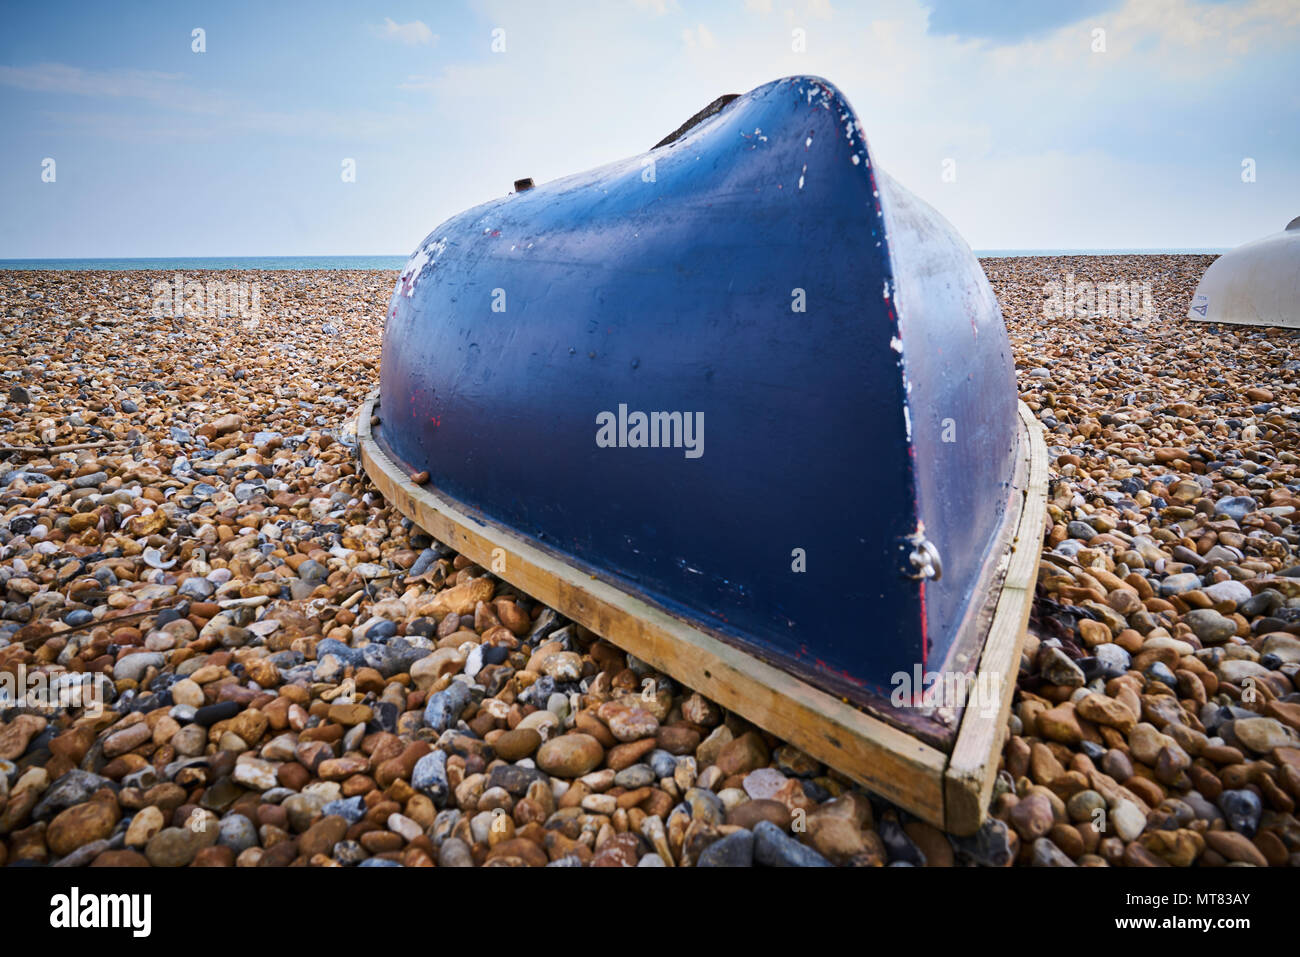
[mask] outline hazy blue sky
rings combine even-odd
[[[796,73],[820,74],[840,86],[856,109],[880,165],[944,213],[975,248],[1226,247],[1275,230],[1300,213],[1300,0],[1122,0],[962,2],[955,0],[715,0],[393,2],[379,4],[168,3],[5,4],[0,56],[0,258],[221,255],[406,254],[446,216],[507,191],[519,176],[543,181],[642,152],[716,96]],[[205,30],[206,53],[192,52],[192,29]],[[342,182],[343,160],[355,160],[356,182]],[[56,182],[41,181],[45,158],[55,160]],[[1254,159],[1256,182],[1242,182],[1242,163]],[[492,52],[493,30],[504,30],[505,52]],[[956,181],[942,180],[946,159],[955,160]],[[795,29],[804,31],[806,51],[794,51]]]

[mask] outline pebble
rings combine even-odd
[[[744,791],[751,800],[760,800],[776,798],[786,786],[788,780],[782,772],[774,768],[760,768],[750,772],[744,778],[743,783]]]
[[[814,850],[798,842],[767,820],[758,823],[753,829],[754,841],[753,857],[756,862],[761,865],[775,867],[822,867],[831,866],[829,862]]]
[[[309,859],[316,854],[331,855],[339,841],[342,841],[348,829],[348,822],[345,818],[335,815],[324,815],[303,831],[298,841],[299,851]]]
[[[125,835],[125,844],[129,847],[143,848],[155,834],[162,830],[165,825],[165,819],[161,811],[155,806],[150,805],[143,808],[132,817]]]
[[[1049,839],[1043,837],[1035,840],[1032,845],[1032,865],[1036,867],[1073,867],[1078,865]]]
[[[537,766],[549,774],[564,778],[580,777],[597,767],[604,755],[604,750],[598,741],[590,735],[578,732],[559,736],[542,744],[537,753]]]
[[[1202,589],[1205,595],[1215,602],[1231,602],[1236,606],[1243,606],[1253,597],[1249,588],[1241,582],[1229,579],[1217,582]]]
[[[147,668],[162,668],[166,663],[166,659],[161,653],[153,652],[139,652],[126,656],[118,661],[114,668],[114,678],[120,680],[139,681]]]
[[[343,818],[350,824],[355,824],[365,816],[366,806],[361,796],[349,798],[327,801],[319,806],[319,814],[326,816],[335,816]]]
[[[755,835],[751,830],[741,829],[714,841],[700,855],[696,863],[697,867],[749,867],[753,865],[754,857]]]
[[[881,840],[888,854],[890,862],[903,861],[913,866],[924,867],[927,862],[925,856],[894,818],[886,817],[879,822],[878,831]]]
[[[1160,594],[1164,597],[1176,596],[1199,588],[1201,584],[1200,577],[1192,573],[1182,573],[1167,576],[1160,583]]]
[[[252,758],[246,759],[241,758],[235,765],[232,777],[235,782],[249,788],[264,791],[276,787],[277,783],[276,766],[270,762]]]
[[[50,823],[45,836],[46,843],[51,853],[58,857],[64,857],[86,844],[107,838],[113,831],[119,819],[119,812],[115,802],[107,800],[93,800],[69,808],[59,813]]]
[[[984,260],[1013,340],[1022,399],[1046,427],[1053,490],[1040,574],[1039,618],[1013,702],[1013,722],[1002,757],[1012,791],[994,800],[994,815],[1030,841],[1008,849],[1017,863],[1048,865],[1064,856],[1075,863],[1193,866],[1211,851],[1231,861],[1265,860],[1251,838],[1275,851],[1294,841],[1296,777],[1284,769],[1281,754],[1296,744],[1286,718],[1300,688],[1289,650],[1300,591],[1287,574],[1300,553],[1300,527],[1294,523],[1300,480],[1300,382],[1285,366],[1300,340],[1296,331],[1198,326],[1191,335],[1182,314],[1208,259],[1199,256]],[[1076,316],[1068,323],[1043,320],[1040,288],[1068,272],[1093,281],[1126,277],[1152,285],[1157,313],[1147,317]],[[1104,810],[1110,836],[1093,852],[1049,822],[1048,806],[1061,799],[1078,832]],[[958,856],[970,857],[971,839],[957,840]],[[1223,818],[1231,832],[1199,830]],[[1067,661],[1084,672],[1079,683]]]
[[[122,305],[150,293],[150,273],[0,273],[0,292],[13,333],[0,347],[17,398],[0,412],[7,445],[109,444],[7,462],[0,485],[0,668],[65,669],[88,676],[105,694],[103,718],[90,724],[73,708],[0,720],[2,858],[14,860],[25,829],[40,824],[52,860],[67,866],[126,859],[155,866],[310,863],[313,851],[347,866],[395,866],[423,856],[441,865],[653,866],[1038,864],[1283,863],[1296,837],[1300,560],[1296,520],[1300,434],[1295,331],[1199,327],[1192,336],[1181,317],[1206,256],[984,260],[1010,332],[1023,400],[1046,427],[1052,485],[1035,622],[1017,687],[992,815],[976,835],[951,839],[865,797],[852,783],[534,602],[410,524],[375,492],[358,469],[349,419],[377,378],[383,314],[396,276],[372,272],[258,273],[266,316],[251,330],[202,315],[160,323]],[[1159,312],[1153,319],[1043,321],[1042,285],[1087,274],[1152,282]],[[180,807],[201,806],[198,832],[173,818]],[[1083,840],[1097,810],[1108,818],[1102,842]]]
[[[1115,806],[1111,810],[1111,822],[1117,834],[1126,842],[1130,842],[1136,839],[1142,832],[1146,824],[1146,817],[1133,801],[1123,799],[1116,802]]]
[[[541,735],[535,730],[528,727],[503,732],[493,743],[493,747],[499,757],[507,761],[515,761],[533,755],[542,744]]]
[[[112,782],[101,776],[85,770],[73,769],[62,775],[51,784],[42,787],[44,794],[31,811],[32,819],[38,821],[51,819],[59,812],[78,804],[88,802],[100,788],[112,787]],[[14,792],[19,791],[18,782],[11,786]]]
[[[952,839],[959,857],[979,866],[992,867],[1006,867],[1013,863],[1015,856],[1013,841],[1014,836],[1004,821],[994,817],[988,817],[974,835],[964,836],[957,836]]]
[[[158,867],[182,867],[191,863],[201,849],[213,845],[217,836],[216,826],[194,827],[188,826],[163,828],[149,840],[145,850],[145,855],[151,865]]]
[[[1219,797],[1218,804],[1230,828],[1248,837],[1253,837],[1257,832],[1262,814],[1262,803],[1260,797],[1253,791],[1246,789],[1232,789],[1223,791]]]
[[[419,759],[414,766],[410,778],[412,788],[425,794],[439,807],[443,806],[449,790],[446,766],[447,762],[447,753],[441,750],[434,750]]]
[[[236,855],[250,847],[258,846],[258,837],[256,829],[250,820],[242,814],[231,814],[221,820],[218,830],[218,845],[231,848]]]
[[[1183,616],[1183,622],[1192,630],[1203,645],[1218,644],[1225,642],[1235,634],[1237,626],[1234,622],[1212,609],[1194,609]]]
[[[430,696],[424,712],[424,722],[427,727],[439,732],[446,730],[458,718],[470,701],[471,691],[468,685],[460,682],[452,682],[447,688]]]

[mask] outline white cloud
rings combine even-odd
[[[705,25],[700,24],[693,28],[686,28],[682,31],[683,41],[688,49],[714,50],[717,46],[715,38]]]
[[[377,145],[366,188],[387,189],[357,229],[383,224],[375,250],[408,250],[440,220],[489,197],[504,195],[521,175],[543,182],[640,153],[721,93],[742,93],[785,74],[820,74],[838,85],[855,108],[879,165],[906,187],[933,205],[976,247],[1225,246],[1274,229],[1300,209],[1300,151],[1294,148],[1300,115],[1300,84],[1285,51],[1300,48],[1300,5],[1294,0],[1244,0],[1228,5],[1180,0],[1130,0],[1108,13],[1014,43],[929,33],[925,0],[884,0],[831,7],[820,0],[733,0],[726,21],[672,0],[476,0],[470,26],[477,30],[501,24],[510,31],[510,54],[488,55],[485,42],[449,50],[436,64],[393,65],[374,60],[371,33],[362,29],[351,68],[372,86],[363,108],[314,111],[288,101],[234,98],[229,91],[201,89],[197,76],[142,70],[93,70],[58,64],[0,67],[0,98],[23,109],[50,111],[49,94],[74,94],[82,105],[39,114],[41,126],[92,144],[110,137],[128,144],[185,138],[236,144],[257,156],[263,142],[327,152],[334,182],[338,157],[358,155],[357,143]],[[1246,186],[1238,179],[1241,156],[1259,158],[1260,182]],[[1088,51],[1094,26],[1107,28],[1107,54]],[[302,199],[304,209],[326,209],[348,224],[348,208]],[[807,29],[807,52],[792,52],[790,27]],[[945,158],[956,159],[956,182],[940,179]],[[699,21],[705,15],[719,27],[716,35]],[[402,52],[424,55],[429,47],[417,44]]]
[[[820,19],[830,19],[834,11],[829,0],[808,0],[808,12],[814,17]]]
[[[782,13],[787,23],[802,23],[809,19],[826,20],[831,19],[834,13],[830,0],[787,0],[782,5]],[[775,11],[775,0],[744,0],[743,5],[748,13],[766,17]]]
[[[1300,203],[1300,177],[1280,132],[1262,143],[1262,122],[1247,118],[1216,140],[1226,158],[1195,148],[1197,104],[1215,101],[1249,77],[1253,56],[1295,47],[1300,7],[1271,0],[1247,0],[1227,8],[1184,0],[1131,0],[1105,15],[1011,44],[930,33],[924,0],[877,0],[871,7],[790,0],[749,0],[717,32],[680,11],[659,20],[654,0],[613,4],[568,0],[484,0],[486,22],[504,23],[529,42],[513,45],[510,56],[450,62],[424,76],[408,76],[401,88],[427,93],[442,137],[475,161],[448,168],[455,186],[437,194],[425,215],[410,214],[412,237],[438,219],[503,191],[522,174],[543,182],[640,152],[720,93],[742,93],[785,74],[818,74],[836,83],[855,107],[878,163],[900,182],[940,210],[977,248],[1021,246],[1227,245],[1275,227],[1276,210]],[[1258,115],[1267,103],[1280,127],[1300,111],[1298,90],[1274,86],[1244,111]],[[1270,177],[1239,198],[1216,187],[1216,176],[1238,184],[1240,156],[1259,156]],[[808,29],[808,53],[794,53],[784,26]],[[1093,26],[1107,28],[1107,54],[1089,52]],[[957,182],[940,179],[946,158],[956,159]],[[1252,55],[1233,53],[1244,37]],[[1205,196],[1205,203],[1188,204],[1185,195]]]
[[[426,75],[409,75],[407,79],[398,85],[398,89],[408,91],[427,92],[437,90],[440,85],[434,77]]]
[[[218,93],[208,93],[188,86],[183,75],[156,71],[130,69],[89,70],[61,63],[44,63],[24,67],[0,66],[0,86],[9,86],[29,92],[110,98],[138,99],[185,112],[208,113],[224,112],[233,106],[233,101]]]
[[[1300,5],[1291,0],[1254,0],[1240,5],[1198,4],[1185,0],[1151,0],[1145,3],[1130,2],[1114,17],[1117,31],[1156,38],[1163,52],[1225,51],[1234,55],[1244,54],[1275,37],[1278,31],[1300,26]]]
[[[438,37],[424,22],[417,20],[404,24],[400,24],[385,16],[384,24],[371,28],[375,33],[383,38],[395,40],[407,46],[430,45],[437,43]]]
[[[241,133],[279,134],[321,139],[338,136],[372,139],[389,135],[403,128],[405,122],[377,111],[346,113],[312,110],[270,110],[244,102],[220,91],[200,91],[189,85],[185,75],[133,69],[89,70],[61,63],[46,63],[24,67],[0,66],[0,85],[33,93],[78,96],[94,99],[133,100],[148,103],[166,112],[159,115],[134,114],[121,111],[94,113],[55,110],[42,113],[49,120],[81,135],[98,135],[116,139],[213,139]]]
[[[663,16],[671,10],[675,11],[679,9],[677,0],[633,0],[634,6],[641,10],[649,12],[656,16]]]
[[[136,96],[149,95],[161,86],[180,80],[180,75],[154,71],[130,70],[90,71],[60,63],[44,63],[26,67],[0,66],[0,84],[30,91],[110,96]]]
[[[1171,70],[1186,76],[1204,76],[1207,62],[1215,63],[1261,49],[1293,43],[1293,31],[1300,26],[1300,5],[1291,0],[1254,0],[1234,5],[1198,3],[1193,0],[1131,0],[1115,11],[1060,28],[1046,36],[995,47],[989,53],[995,66],[1047,66],[1060,63],[1062,59],[1079,59],[1089,56],[1093,28],[1106,30],[1106,53],[1095,54],[1095,63],[1104,64],[1127,56],[1159,64],[1166,78]]]

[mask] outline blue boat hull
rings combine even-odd
[[[465,508],[704,629],[856,702],[880,704],[898,687],[898,675],[966,663],[1007,513],[1017,449],[1016,386],[1007,335],[993,294],[972,252],[943,219],[876,169],[854,112],[834,86],[816,78],[795,77],[763,85],[651,152],[485,203],[444,222],[416,251],[390,299],[382,363],[378,439],[391,456]]]

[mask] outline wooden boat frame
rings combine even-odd
[[[363,402],[355,424],[362,466],[385,499],[424,531],[520,590],[763,729],[783,739],[916,816],[953,834],[970,835],[983,823],[996,774],[1036,581],[1046,511],[1047,455],[1040,425],[1022,401],[1019,405],[1018,467],[1010,498],[990,600],[992,610],[974,678],[976,686],[1000,689],[998,709],[966,707],[948,751],[762,660],[567,562],[564,558],[442,496],[434,487],[421,485],[380,446],[371,423],[378,424],[378,388]]]

